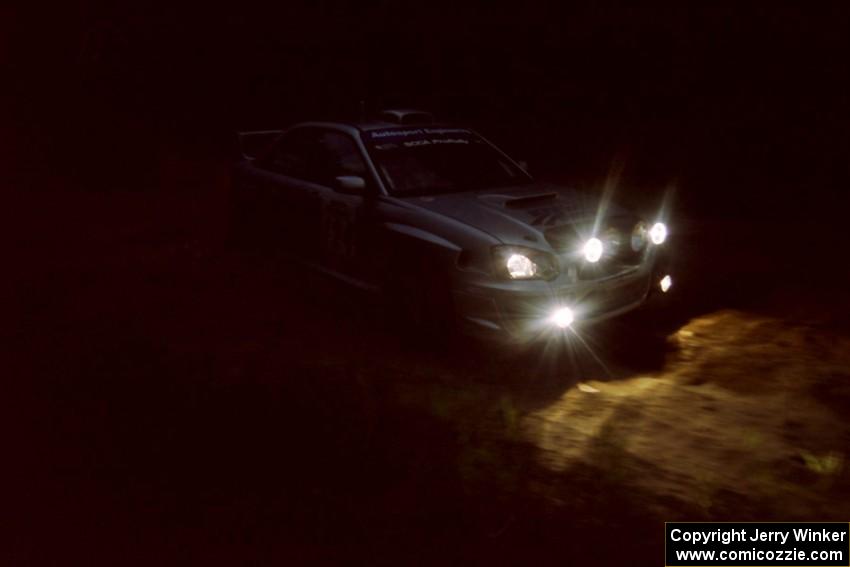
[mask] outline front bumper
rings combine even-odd
[[[660,266],[644,265],[624,274],[600,280],[561,282],[518,281],[506,282],[471,282],[455,289],[454,298],[459,317],[469,331],[476,334],[508,340],[512,342],[526,342],[556,334],[563,334],[564,330],[553,323],[552,314],[559,308],[567,307],[571,309],[575,318],[572,327],[579,327],[610,319],[639,307],[658,284]]]

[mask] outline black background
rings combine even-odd
[[[475,127],[516,156],[529,161],[534,173],[592,187],[612,171],[622,171],[623,185],[643,192],[675,185],[688,211],[726,216],[832,215],[834,202],[844,198],[848,180],[848,10],[839,3],[619,3],[540,4],[536,3],[442,2],[174,4],[88,2],[10,13],[3,18],[5,97],[11,97],[13,133],[3,153],[18,184],[41,187],[40,175],[72,176],[83,188],[151,189],[153,171],[172,153],[227,156],[235,129],[280,127],[299,119],[357,117],[362,100],[368,109],[402,105],[419,107]]]

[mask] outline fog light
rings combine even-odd
[[[562,329],[570,326],[574,320],[574,315],[571,309],[564,307],[556,310],[552,316],[552,322],[557,326]]]
[[[662,292],[666,293],[671,287],[673,283],[672,279],[670,275],[665,275],[659,282],[659,286]]]

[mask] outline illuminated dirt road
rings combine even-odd
[[[151,564],[165,557],[178,564],[319,563],[354,558],[370,564],[525,563],[559,554],[565,562],[660,564],[664,520],[842,520],[850,518],[850,335],[843,320],[847,299],[830,286],[801,294],[809,280],[789,278],[779,285],[763,283],[788,267],[754,253],[748,265],[716,270],[725,242],[707,246],[698,229],[679,232],[690,253],[680,258],[683,274],[670,301],[584,333],[571,358],[551,350],[510,354],[466,342],[444,351],[410,341],[371,302],[312,275],[286,270],[261,257],[223,247],[206,226],[207,207],[142,198],[121,205],[90,194],[87,218],[68,220],[56,211],[40,218],[43,225],[18,229],[14,258],[22,266],[5,285],[10,325],[5,329],[3,429],[11,455],[5,485],[11,487],[12,539],[3,562]],[[614,533],[619,545],[603,545]]]

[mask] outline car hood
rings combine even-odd
[[[546,242],[546,233],[564,228],[571,227],[575,229],[592,224],[597,214],[599,198],[573,189],[541,183],[529,185],[472,192],[404,198],[407,203],[454,219],[488,233],[507,244],[527,244],[537,242]],[[609,209],[609,213],[616,211]]]

